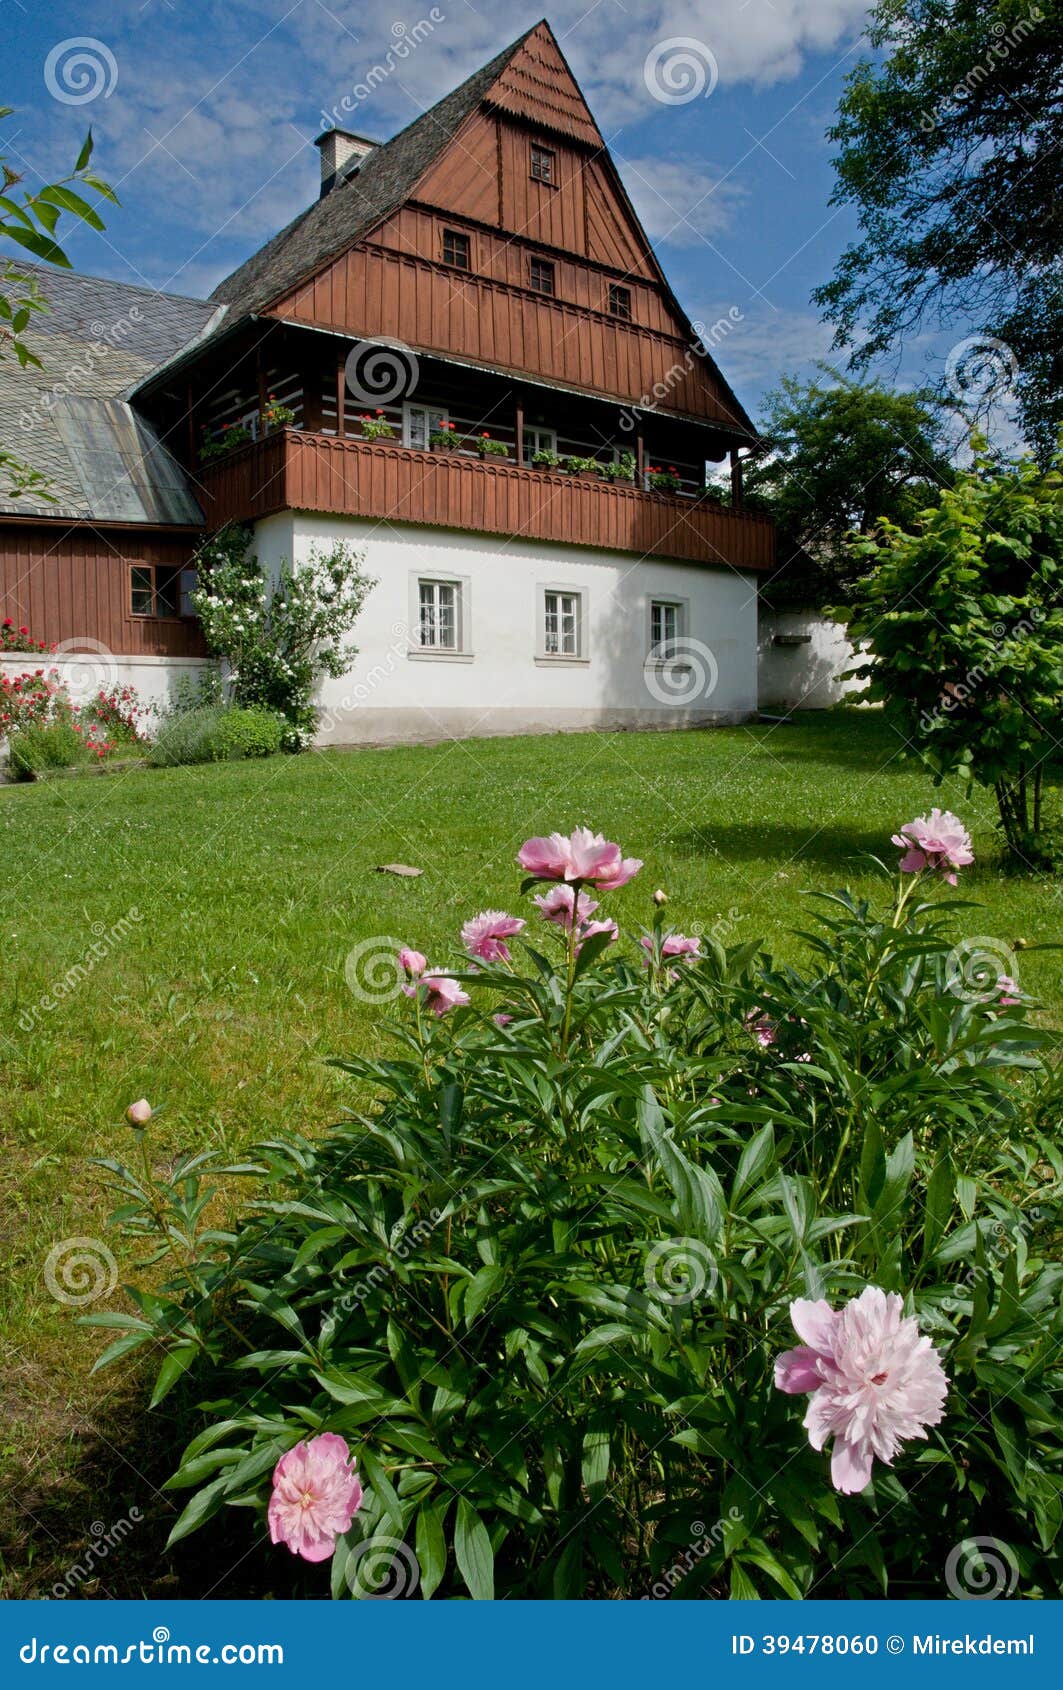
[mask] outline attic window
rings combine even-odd
[[[608,306],[610,314],[624,321],[630,321],[632,316],[631,292],[629,288],[610,283],[608,297]]]
[[[556,184],[556,154],[551,150],[532,143],[530,151],[530,172],[532,179],[552,185]]]
[[[552,262],[541,258],[533,257],[530,262],[530,285],[532,290],[547,295],[553,296],[555,292],[555,267]]]
[[[471,270],[471,250],[469,236],[453,229],[444,229],[443,234],[443,263],[464,270]]]

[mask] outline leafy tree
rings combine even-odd
[[[854,558],[873,567],[854,592],[850,637],[867,645],[871,659],[855,671],[869,680],[868,699],[882,702],[939,780],[951,775],[995,788],[1004,838],[1013,859],[1035,866],[1052,865],[1054,855],[1043,805],[1044,774],[1058,743],[1063,695],[1063,443],[1048,473],[1027,458],[1002,471],[976,438],[974,468],[958,476],[936,507],[923,512],[912,533],[886,520],[876,534],[852,543]]]
[[[0,155],[4,191],[0,192],[0,239],[13,243],[43,263],[70,268],[70,260],[56,239],[57,224],[63,212],[101,232],[104,226],[98,212],[77,189],[86,188],[117,204],[113,189],[90,169],[94,141],[89,131],[70,175],[33,193],[20,189],[21,175]],[[0,358],[13,352],[22,367],[41,367],[41,360],[33,353],[23,337],[35,311],[47,310],[47,302],[40,292],[36,279],[20,268],[16,258],[0,258]],[[51,501],[47,478],[12,454],[0,448],[0,476],[10,499],[30,494]],[[12,114],[12,107],[0,107],[0,120]]]
[[[965,321],[1003,342],[1004,376],[1014,376],[1028,435],[1050,459],[1063,405],[1063,203],[1059,191],[1059,127],[1063,105],[1063,3],[1053,0],[877,0],[868,36],[879,57],[859,64],[849,78],[830,137],[840,145],[834,202],[858,208],[861,238],[844,253],[833,279],[814,296],[837,326],[839,345],[854,345],[858,324],[863,334],[853,365],[862,368],[930,321],[942,327]]]
[[[818,602],[837,593],[852,576],[852,563],[844,542],[853,531],[869,533],[880,516],[905,524],[953,478],[945,451],[944,424],[931,396],[922,392],[897,393],[877,383],[851,383],[823,364],[820,376],[806,383],[788,376],[767,399],[764,433],[771,442],[771,453],[749,467],[746,480],[747,501],[771,514],[779,529],[780,576],[768,592],[774,602]]]
[[[228,686],[237,705],[270,709],[286,719],[285,749],[300,750],[308,743],[318,720],[313,695],[322,676],[340,677],[348,670],[357,651],[345,641],[374,582],[361,569],[361,557],[342,542],[323,553],[314,547],[308,560],[296,568],[284,562],[272,581],[250,549],[250,531],[229,524],[200,548],[196,560],[202,575],[192,597],[209,649],[229,662]]]

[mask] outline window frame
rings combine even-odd
[[[557,429],[543,425],[525,423],[523,427],[522,449],[524,456],[521,467],[532,468],[531,458],[539,451],[548,450],[557,453]],[[542,442],[544,437],[549,437],[550,444],[545,446]]]
[[[442,262],[449,267],[465,273],[472,273],[472,248],[471,237],[466,231],[446,226],[442,230]],[[449,239],[464,244],[465,262],[460,262],[456,259],[447,256],[447,245]]]
[[[538,623],[536,663],[545,666],[569,666],[584,667],[589,664],[589,600],[586,588],[567,582],[543,582],[537,587],[538,601],[537,619]],[[563,614],[561,601],[568,598],[574,600],[575,650],[548,650],[547,622],[548,618],[548,600],[557,598],[559,625],[558,634],[559,646],[564,636],[559,622]]]
[[[185,608],[189,595],[198,579],[198,571],[189,564],[163,564],[144,559],[128,559],[127,616],[138,622],[159,621],[184,623],[197,620],[195,609],[190,604]],[[160,570],[169,573],[173,578],[175,609],[160,610],[157,576]],[[135,609],[135,596],[138,590],[134,583],[134,577],[137,572],[148,575],[150,579],[151,610],[143,611]],[[192,584],[185,585],[188,577],[192,577]]]
[[[608,314],[618,321],[629,322],[633,321],[633,297],[631,288],[622,284],[608,283],[607,306]],[[622,303],[623,309],[616,308]],[[623,295],[623,302],[619,299]]]
[[[402,443],[404,448],[430,451],[429,436],[435,427],[450,420],[449,411],[446,406],[436,406],[407,402],[402,405]],[[420,445],[413,440],[411,423],[414,413],[422,413],[425,419],[424,444]]]
[[[647,636],[646,665],[656,667],[672,665],[683,660],[684,643],[688,637],[689,600],[678,595],[657,593],[649,595],[647,602]],[[659,637],[655,637],[655,612],[666,609],[674,610],[675,631],[671,636],[661,633]],[[673,647],[671,651],[663,652],[658,648],[669,639]]]
[[[551,148],[540,142],[532,141],[529,145],[529,173],[530,179],[542,185],[556,188],[558,184],[557,175],[557,154],[556,149]],[[547,160],[546,175],[536,168],[539,159]]]
[[[538,255],[531,255],[529,259],[529,290],[542,297],[551,298],[557,297],[557,267],[554,261]],[[549,272],[549,288],[544,288],[537,285],[535,279],[537,268],[542,269]]]
[[[409,641],[407,656],[417,661],[471,662],[473,658],[469,637],[471,631],[469,577],[431,569],[416,569],[409,573]],[[421,644],[422,626],[422,587],[453,588],[455,645]]]

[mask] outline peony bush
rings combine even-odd
[[[1060,1588],[1063,1482],[1058,1087],[1026,997],[1009,975],[972,983],[955,969],[957,901],[947,889],[973,858],[958,818],[937,813],[899,828],[900,868],[879,906],[837,891],[813,897],[803,967],[672,927],[665,892],[644,898],[645,925],[628,932],[609,900],[637,910],[641,862],[587,829],[528,840],[519,853],[525,910],[469,913],[460,955],[431,962],[412,936],[395,961],[398,1019],[388,1053],[338,1061],[361,1104],[324,1136],[274,1139],[238,1169],[186,1155],[163,1180],[152,1169],[150,1104],[130,1108],[139,1164],[105,1163],[121,1202],[117,1222],[148,1245],[158,1288],[126,1287],[135,1310],[87,1317],[120,1332],[98,1364],[162,1346],[152,1404],[178,1391],[201,1427],[176,1461],[169,1488],[188,1497],[170,1541],[203,1531],[229,1506],[245,1510],[248,1541],[278,1546],[278,1589],[359,1597],[805,1597],[956,1594],[956,1562],[970,1538],[996,1542],[1016,1595],[1049,1596]],[[231,1228],[212,1220],[212,1198],[238,1175],[251,1196]]]

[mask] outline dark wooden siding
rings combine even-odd
[[[196,544],[195,537],[83,526],[0,523],[0,619],[11,617],[17,627],[26,626],[34,639],[54,644],[96,641],[114,655],[206,655],[199,623],[181,619],[132,617],[129,606],[129,575],[131,565],[138,562],[180,566],[188,563]]]
[[[266,439],[203,471],[203,492],[211,527],[287,509],[330,512],[574,544],[754,570],[772,567],[775,534],[770,521],[707,503],[658,496],[593,480],[517,468],[513,465],[326,436],[289,432]]]

